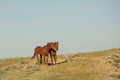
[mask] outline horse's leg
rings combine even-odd
[[[50,54],[51,60],[51,65],[53,65],[53,58],[52,54]]]
[[[42,55],[40,53],[40,63],[42,63]]]
[[[44,56],[46,57],[46,63],[48,66],[48,56]]]
[[[55,55],[54,57],[55,65],[57,61],[57,55]]]
[[[45,54],[44,56],[44,65],[45,63]]]
[[[39,61],[39,58],[37,53],[37,61]]]

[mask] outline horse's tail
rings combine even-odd
[[[34,51],[34,54],[31,58],[31,59],[35,58],[36,53]]]

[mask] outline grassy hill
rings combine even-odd
[[[46,65],[42,64],[36,63],[36,59],[31,60],[30,57],[20,58],[4,59],[0,59],[0,80],[120,80],[120,49],[109,49],[111,50],[107,50],[92,52],[88,52],[71,54],[61,55],[58,56],[58,61],[62,60],[63,59],[67,60],[66,62],[51,66]]]

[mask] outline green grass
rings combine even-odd
[[[79,53],[73,54],[60,55],[58,56],[58,60],[62,58],[67,59],[67,62],[51,66],[46,65],[37,63],[33,63],[34,59],[32,62],[30,58],[31,57],[24,58],[20,58],[4,59],[0,59],[0,80],[115,80],[119,79],[119,74],[116,75],[111,69],[113,68],[107,65],[110,64],[112,64],[112,62],[110,63],[106,63],[109,59],[110,57],[112,61],[113,59],[111,58],[113,54],[116,50],[117,49],[111,49],[109,50],[108,50],[92,52]],[[107,68],[109,69],[106,69]]]

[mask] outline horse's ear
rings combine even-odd
[[[54,43],[58,45],[60,43],[56,42]]]
[[[49,43],[48,42],[47,47],[51,47],[51,44]]]
[[[58,44],[60,42],[54,42]]]

